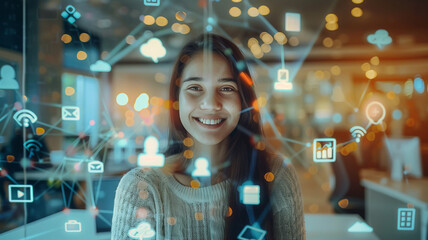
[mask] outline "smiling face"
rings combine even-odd
[[[199,142],[206,145],[215,145],[226,139],[229,135],[236,127],[239,121],[241,108],[241,101],[239,95],[238,86],[226,59],[217,54],[210,55],[211,67],[204,62],[204,56],[201,51],[192,57],[184,69],[181,79],[179,95],[179,114],[181,122],[188,133]]]

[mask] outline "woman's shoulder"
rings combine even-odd
[[[117,190],[123,190],[134,191],[138,188],[140,188],[144,185],[146,187],[155,188],[159,188],[161,183],[162,179],[160,175],[159,169],[153,168],[144,168],[139,167],[132,169],[125,174],[121,179]]]

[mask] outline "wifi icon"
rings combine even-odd
[[[13,115],[14,120],[18,123],[19,126],[29,127],[30,122],[34,124],[37,120],[38,119],[34,112],[31,111],[27,109],[23,109],[18,111]]]
[[[37,153],[41,151],[42,147],[42,145],[39,141],[31,139],[32,140],[27,140],[24,144],[25,149],[30,152],[29,158],[30,158],[34,155],[36,156]]]
[[[367,132],[366,131],[363,127],[359,126],[355,126],[351,128],[350,131],[352,135],[352,137],[356,138],[356,142],[360,142],[360,138],[364,136]]]

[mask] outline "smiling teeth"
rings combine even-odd
[[[211,119],[206,119],[198,118],[198,120],[204,124],[209,125],[215,125],[220,123],[223,119],[219,119],[213,120],[214,119],[209,120]]]

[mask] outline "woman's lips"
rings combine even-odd
[[[204,128],[209,129],[215,129],[221,127],[224,123],[226,119],[225,118],[199,118],[193,117],[194,121],[196,121],[198,125]],[[210,121],[210,123],[208,124],[201,122],[202,121],[206,122],[209,121]],[[211,124],[211,119],[213,122],[214,120],[214,124]],[[215,123],[216,121],[219,123]],[[220,122],[217,121],[219,121],[220,119]],[[201,119],[201,121],[200,120]]]

